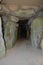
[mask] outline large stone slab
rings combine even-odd
[[[7,49],[8,49],[12,48],[15,43],[16,39],[16,26],[15,22],[10,21],[8,22],[7,22],[5,30],[5,37]]]
[[[40,46],[42,37],[43,33],[42,35],[43,29],[43,17],[39,17],[35,19],[35,21],[34,19],[32,24],[31,27],[31,40],[32,46],[36,48]]]
[[[1,21],[1,16],[0,18],[0,58],[4,56],[5,56],[5,49],[4,42],[3,38],[2,33]]]

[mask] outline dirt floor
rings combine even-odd
[[[43,55],[41,50],[40,49],[32,48],[29,43],[31,43],[27,40],[20,40],[22,41],[18,41],[15,46],[14,48],[10,49],[7,53],[6,57],[5,57],[2,59],[0,59],[0,65],[43,65]]]

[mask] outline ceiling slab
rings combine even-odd
[[[38,5],[42,6],[43,4],[43,0],[4,0],[2,1],[9,4],[13,4],[11,3],[18,5],[37,5],[40,6]]]

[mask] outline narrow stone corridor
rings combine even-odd
[[[42,51],[39,49],[32,48],[30,44],[28,43],[31,43],[27,40],[21,40],[19,41],[15,44],[14,48],[13,48],[8,51],[6,56],[2,59],[0,59],[0,65],[43,65],[43,58]]]

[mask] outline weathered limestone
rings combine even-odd
[[[36,48],[40,46],[41,42],[43,29],[42,30],[43,24],[43,17],[39,17],[35,19],[35,21],[34,19],[32,24],[31,27],[31,40],[32,46]]]
[[[16,11],[15,10],[15,15],[19,17],[30,17],[35,14],[35,13],[34,9],[26,9],[28,10],[24,9],[20,9]]]
[[[14,37],[15,31],[15,26],[14,22],[8,22],[6,25],[5,33],[5,37],[7,48],[12,48],[12,45],[14,41]]]
[[[1,21],[1,16],[0,18],[0,58],[4,56],[5,56],[5,50],[4,41],[2,36],[2,32]]]
[[[17,33],[16,22],[15,21],[17,20],[10,21],[12,20],[8,21],[5,27],[5,38],[7,49],[12,48],[16,41],[17,37]]]

